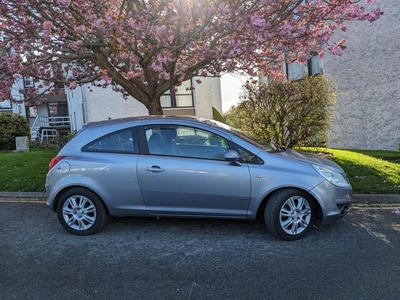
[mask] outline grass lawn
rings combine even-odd
[[[303,150],[314,152],[327,154],[328,158],[337,163],[343,168],[352,185],[354,193],[361,194],[400,194],[400,152],[396,151],[357,150],[350,150],[323,148],[303,148]]]
[[[311,152],[322,153],[326,156],[340,165],[345,171],[352,185],[354,193],[375,194],[400,194],[400,152],[393,151],[346,150],[323,148],[302,148],[302,150]],[[43,192],[49,161],[56,155],[59,150],[55,149],[30,149],[30,152],[24,152],[14,153],[11,151],[0,151],[0,191],[16,191]]]
[[[18,152],[14,153],[11,151],[0,151],[0,191],[7,191],[38,192],[43,192],[45,189],[45,179],[48,169],[48,165],[51,159],[56,156],[59,150],[57,149],[33,149],[31,148],[29,152]]]

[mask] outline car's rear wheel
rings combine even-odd
[[[299,239],[305,236],[312,228],[315,217],[315,203],[311,196],[304,192],[297,189],[284,189],[275,192],[268,201],[266,205],[264,214],[265,218],[265,222],[268,229],[272,234],[282,239],[291,241]]]
[[[101,199],[93,192],[85,188],[73,188],[64,193],[61,197],[57,205],[57,215],[60,223],[68,232],[77,235],[89,235],[94,233],[100,229],[104,225],[107,220],[108,214],[105,206]]]

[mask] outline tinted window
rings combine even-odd
[[[145,127],[145,131],[148,144],[148,149],[150,154],[180,156],[198,158],[224,160],[225,154],[229,147],[228,141],[221,137],[210,132],[192,127],[182,126],[155,125]]]
[[[136,153],[135,148],[135,143],[132,131],[131,129],[115,132],[102,137],[90,143],[81,150],[83,151],[106,152],[113,152],[132,153]]]
[[[238,152],[240,156],[240,162],[254,164],[264,164],[264,161],[256,155],[252,153],[246,149],[238,145],[235,145]]]

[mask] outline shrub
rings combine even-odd
[[[212,107],[213,115],[213,119],[220,122],[225,123],[225,121],[223,117],[215,107]]]
[[[30,142],[30,148],[49,149],[59,149],[66,145],[76,134],[76,131],[72,132],[69,132],[65,135],[58,135],[58,136],[42,142],[36,140]]]
[[[241,101],[237,107],[231,109],[225,117],[228,123],[231,121],[240,127],[245,132],[261,142],[270,142],[287,147],[305,146],[314,145],[321,145],[325,143],[328,133],[328,128],[333,118],[332,108],[336,101],[336,94],[331,81],[321,75],[308,77],[298,81],[274,83],[268,86],[263,85],[253,82],[247,82],[244,87],[244,94]]]
[[[30,140],[30,129],[28,121],[23,117],[17,114],[1,113],[0,116],[0,150],[12,150],[16,148],[15,141],[15,137],[22,136],[27,136]]]

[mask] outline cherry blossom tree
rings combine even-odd
[[[357,20],[375,21],[382,13],[379,9],[370,4],[373,0],[328,0],[85,0],[0,0],[0,47],[1,51],[0,74],[0,100],[13,99],[10,90],[13,82],[22,76],[35,78],[36,86],[29,89],[25,101],[40,99],[39,92],[52,95],[63,92],[57,89],[62,83],[72,90],[79,85],[90,83],[97,86],[110,87],[126,96],[131,95],[146,106],[151,114],[162,114],[160,98],[166,91],[195,76],[199,84],[202,76],[218,76],[228,72],[239,71],[253,76],[261,70],[273,77],[279,78],[278,62],[286,59],[304,62],[310,57],[310,51],[316,51],[322,58],[325,48],[339,56],[345,48],[344,41],[331,41],[335,30],[347,30],[346,21]]]

